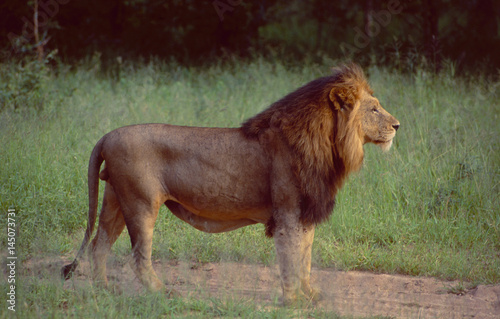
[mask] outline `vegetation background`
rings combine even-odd
[[[480,284],[500,283],[500,230],[499,55],[500,5],[492,0],[462,1],[233,1],[75,1],[49,0],[45,1],[0,1],[0,193],[1,227],[7,235],[7,210],[16,210],[16,248],[21,264],[30,260],[58,256],[73,257],[83,237],[87,212],[86,164],[93,145],[104,134],[117,127],[135,123],[162,122],[183,125],[212,126],[235,126],[302,84],[329,73],[329,68],[350,58],[362,64],[382,105],[402,122],[393,147],[387,154],[367,145],[364,169],[350,179],[338,196],[335,212],[328,222],[318,227],[313,253],[315,266],[434,277],[463,281],[458,291]],[[149,294],[133,299],[101,291],[69,292],[50,276],[33,277],[18,266],[18,317],[114,316],[233,316],[281,318],[293,315],[285,309],[265,309],[228,300],[165,300],[163,296]],[[155,230],[154,258],[198,262],[232,261],[270,265],[275,263],[273,242],[263,236],[263,226],[257,225],[224,234],[209,235],[192,229],[162,208]],[[119,256],[126,256],[130,249],[128,236],[123,234],[112,251]],[[293,316],[326,317],[333,316],[309,309]],[[10,316],[5,307],[0,307],[0,317]],[[8,247],[7,236],[1,235],[2,247]],[[2,281],[2,292],[10,288]]]
[[[245,1],[241,0],[174,0],[170,1],[142,0],[75,1],[65,0],[0,1],[0,59],[5,60],[37,48],[39,54],[57,49],[59,59],[69,64],[100,52],[103,69],[112,69],[117,57],[127,60],[141,58],[148,60],[152,57],[175,60],[190,65],[216,61],[228,54],[251,58],[255,53],[287,60],[292,63],[307,59],[321,61],[321,56],[336,57],[347,55],[359,62],[391,65],[405,61],[404,67],[412,69],[424,59],[437,69],[441,69],[443,59],[454,60],[460,71],[465,68],[496,72],[500,65],[498,54],[500,50],[499,31],[500,2],[492,0],[342,0],[335,1],[321,0],[302,1],[272,0]]]

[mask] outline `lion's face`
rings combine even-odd
[[[400,125],[399,121],[395,118],[382,107],[377,99],[367,92],[366,91],[361,94],[360,106],[358,111],[358,115],[360,119],[361,127],[361,137],[364,137],[364,143],[373,143],[381,147],[385,151],[389,150],[392,144],[392,141]]]

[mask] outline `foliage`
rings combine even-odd
[[[47,42],[47,49],[59,49],[64,60],[80,59],[101,51],[104,71],[114,66],[117,57],[128,59],[159,57],[166,60],[173,58],[185,64],[204,63],[229,55],[238,54],[245,57],[264,55],[275,56],[292,61],[312,59],[318,63],[323,55],[352,58],[366,63],[391,64],[395,59],[411,70],[414,63],[424,63],[435,71],[440,71],[446,58],[456,62],[458,71],[479,69],[495,74],[500,65],[497,54],[500,50],[500,4],[493,0],[426,1],[422,0],[343,0],[285,1],[281,0],[241,1],[216,0],[212,1],[197,1],[115,0],[106,2],[91,0],[85,2],[48,0],[40,2],[40,33]],[[0,5],[0,47],[6,60],[11,56],[28,52],[34,46],[31,1],[6,1]]]
[[[51,92],[46,89],[51,78],[50,69],[46,66],[54,57],[57,52],[53,51],[46,57],[44,61],[40,62],[28,56],[15,63],[0,65],[0,112],[5,109],[16,110],[20,109],[25,110],[31,110],[38,111],[43,108],[46,101],[52,98]]]

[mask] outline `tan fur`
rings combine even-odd
[[[333,208],[336,194],[349,173],[360,168],[363,158],[363,144],[371,142],[388,149],[400,123],[383,109],[373,95],[358,65],[351,64],[334,70],[333,75],[315,80],[271,105],[268,109],[245,122],[241,128],[204,128],[151,124],[123,127],[106,134],[95,146],[89,162],[89,221],[83,243],[73,263],[62,268],[63,275],[67,280],[75,269],[87,246],[93,231],[97,212],[98,177],[106,181],[106,185],[97,233],[92,242],[95,281],[107,285],[105,263],[111,247],[126,225],[132,241],[132,268],[143,284],[151,290],[160,290],[163,286],[151,265],[151,253],[153,230],[160,206],[164,203],[174,215],[200,230],[207,232],[225,232],[256,223],[266,224],[266,235],[274,237],[285,303],[292,302],[301,296],[314,299],[320,295],[310,285],[311,252],[315,225],[327,219]],[[99,173],[103,160],[106,167]]]

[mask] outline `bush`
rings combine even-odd
[[[41,62],[31,57],[26,57],[18,62],[0,65],[0,112],[6,109],[19,110],[29,109],[38,111],[43,109],[45,103],[50,92],[47,92],[46,88],[51,76],[48,64],[54,57],[56,51],[53,51]]]

